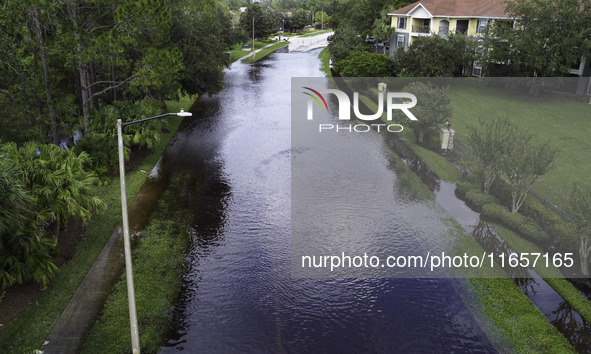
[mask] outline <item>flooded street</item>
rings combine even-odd
[[[310,52],[278,53],[255,65],[235,64],[226,74],[226,90],[212,97],[203,97],[193,109],[194,117],[185,121],[167,155],[171,186],[182,192],[182,197],[168,202],[171,207],[189,208],[193,216],[192,231],[193,243],[181,301],[176,308],[176,328],[163,352],[168,353],[184,350],[210,353],[255,352],[345,353],[360,352],[444,352],[469,350],[480,352],[497,352],[482,330],[478,316],[461,301],[467,297],[460,281],[452,279],[329,279],[293,278],[291,272],[291,162],[292,156],[290,110],[290,77],[323,77],[319,69],[318,49]],[[367,197],[384,207],[395,208],[404,205],[410,210],[391,220],[378,213],[369,213],[363,217],[363,224],[372,226],[372,231],[391,230],[371,247],[379,247],[390,239],[394,248],[413,249],[420,240],[429,240],[441,223],[442,212],[431,206],[402,197],[395,173],[381,153],[382,147],[369,135],[355,143],[363,150],[377,153],[370,160],[374,177],[380,187]],[[343,208],[344,217],[354,217],[354,212]],[[342,192],[335,187],[335,196]],[[412,217],[418,211],[421,217]]]

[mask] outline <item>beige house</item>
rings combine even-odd
[[[396,29],[390,41],[391,54],[401,49],[407,50],[416,37],[438,35],[445,39],[450,33],[463,34],[473,37],[476,41],[485,32],[488,25],[502,21],[509,26],[515,26],[515,19],[510,17],[505,11],[505,0],[421,0],[389,13],[391,17],[391,27]],[[590,76],[589,63],[583,57],[580,64],[571,69],[570,74],[576,76]],[[471,73],[476,76],[482,76],[482,67],[475,62]]]
[[[436,34],[445,37],[450,33],[459,33],[474,36],[484,32],[489,22],[496,20],[513,21],[506,13],[503,0],[421,0],[413,3],[390,13],[391,19],[391,26],[396,29],[396,34],[401,36],[396,48],[402,47],[407,48],[416,37]],[[401,41],[404,36],[404,42]]]

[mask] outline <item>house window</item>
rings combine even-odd
[[[461,34],[467,34],[469,25],[469,20],[457,20],[456,27],[456,33]]]
[[[398,20],[398,29],[406,29],[407,18],[405,17],[399,17]]]
[[[403,35],[397,35],[397,42],[396,47],[399,48],[403,48],[405,45],[405,36]]]
[[[486,19],[479,19],[477,23],[477,33],[485,33],[488,24],[488,20]]]

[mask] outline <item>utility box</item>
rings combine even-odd
[[[453,143],[454,135],[455,131],[453,129],[449,128],[442,127],[440,132],[441,144],[441,149],[446,150],[453,150]]]
[[[378,91],[380,92],[384,92],[384,94],[387,90],[387,84],[385,83],[378,83]]]

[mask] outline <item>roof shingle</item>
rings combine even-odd
[[[408,13],[420,4],[435,17],[476,17],[499,18],[505,18],[510,16],[505,13],[505,0],[421,0],[389,13],[391,15],[403,15]]]

